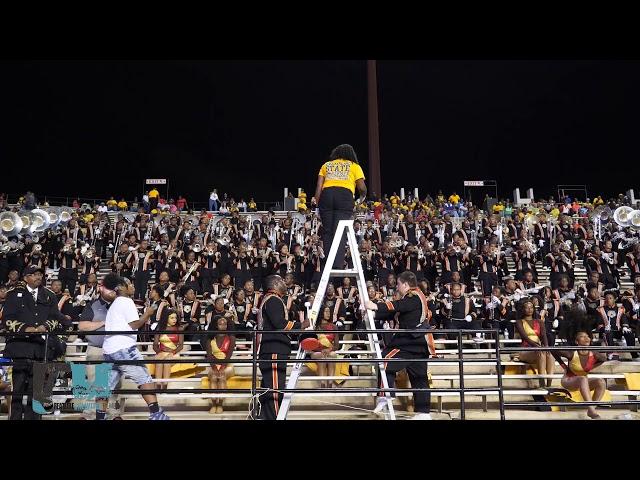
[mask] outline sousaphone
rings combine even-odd
[[[23,234],[30,234],[34,232],[35,226],[33,223],[34,219],[35,219],[31,212],[27,210],[22,210],[18,212],[18,214],[22,221],[22,230],[18,233]]]
[[[47,214],[48,212],[50,223],[49,228],[54,229],[57,227],[61,220],[60,217],[60,209],[56,207],[51,207],[46,210]]]
[[[613,218],[616,223],[621,226],[626,227],[631,224],[631,216],[634,211],[633,207],[625,206],[621,206],[616,209],[613,214]]]
[[[7,237],[17,236],[21,231],[23,227],[23,223],[21,217],[17,214],[13,212],[2,212],[0,215],[0,228],[1,234]]]
[[[35,209],[31,211],[33,224],[34,225],[33,232],[41,233],[48,229],[51,223],[50,217],[48,213],[44,210],[40,209]]]

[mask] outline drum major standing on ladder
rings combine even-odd
[[[367,192],[364,174],[358,162],[356,154],[352,146],[347,144],[336,146],[331,153],[330,158],[321,168],[318,175],[315,197],[318,204],[323,230],[322,240],[324,250],[328,252],[340,220],[348,220],[353,218],[354,198],[356,186],[360,194],[359,202],[365,199]],[[346,238],[343,238],[335,260],[333,268],[342,269],[344,263]]]

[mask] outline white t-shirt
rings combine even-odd
[[[134,331],[128,324],[140,318],[136,306],[131,298],[123,297],[117,297],[108,309],[105,324],[105,331]],[[135,345],[136,341],[136,334],[132,335],[106,335],[103,345],[103,352],[106,354],[111,354],[119,350],[125,349]]]
[[[210,199],[212,200],[216,200],[217,202],[218,198],[218,197],[217,193],[212,192],[210,195]]]

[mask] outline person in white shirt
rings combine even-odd
[[[219,200],[218,196],[217,191],[215,188],[210,194],[209,203],[209,210],[212,211],[218,211],[219,205]]]
[[[106,213],[108,211],[108,207],[103,203],[99,206],[98,205],[97,211],[100,213]]]
[[[132,334],[107,334],[102,347],[105,361],[120,361],[143,360],[143,357],[136,346],[136,330],[148,323],[157,308],[149,307],[140,318],[137,309],[131,297],[135,292],[134,285],[128,279],[113,273],[107,275],[103,280],[103,288],[115,291],[117,296],[108,309],[105,324],[105,331],[123,332],[131,330]],[[122,376],[132,379],[142,391],[156,389],[155,384],[146,367],[141,364],[114,364],[109,377],[109,391],[114,390]],[[147,394],[141,393],[150,410],[150,420],[168,420],[169,418],[159,406],[156,395],[152,393]],[[96,414],[96,420],[104,420],[106,416],[106,399],[101,399]]]

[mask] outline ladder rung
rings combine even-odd
[[[357,270],[356,269],[336,270],[332,269],[330,272],[330,276],[338,277],[357,276],[358,274]]]

